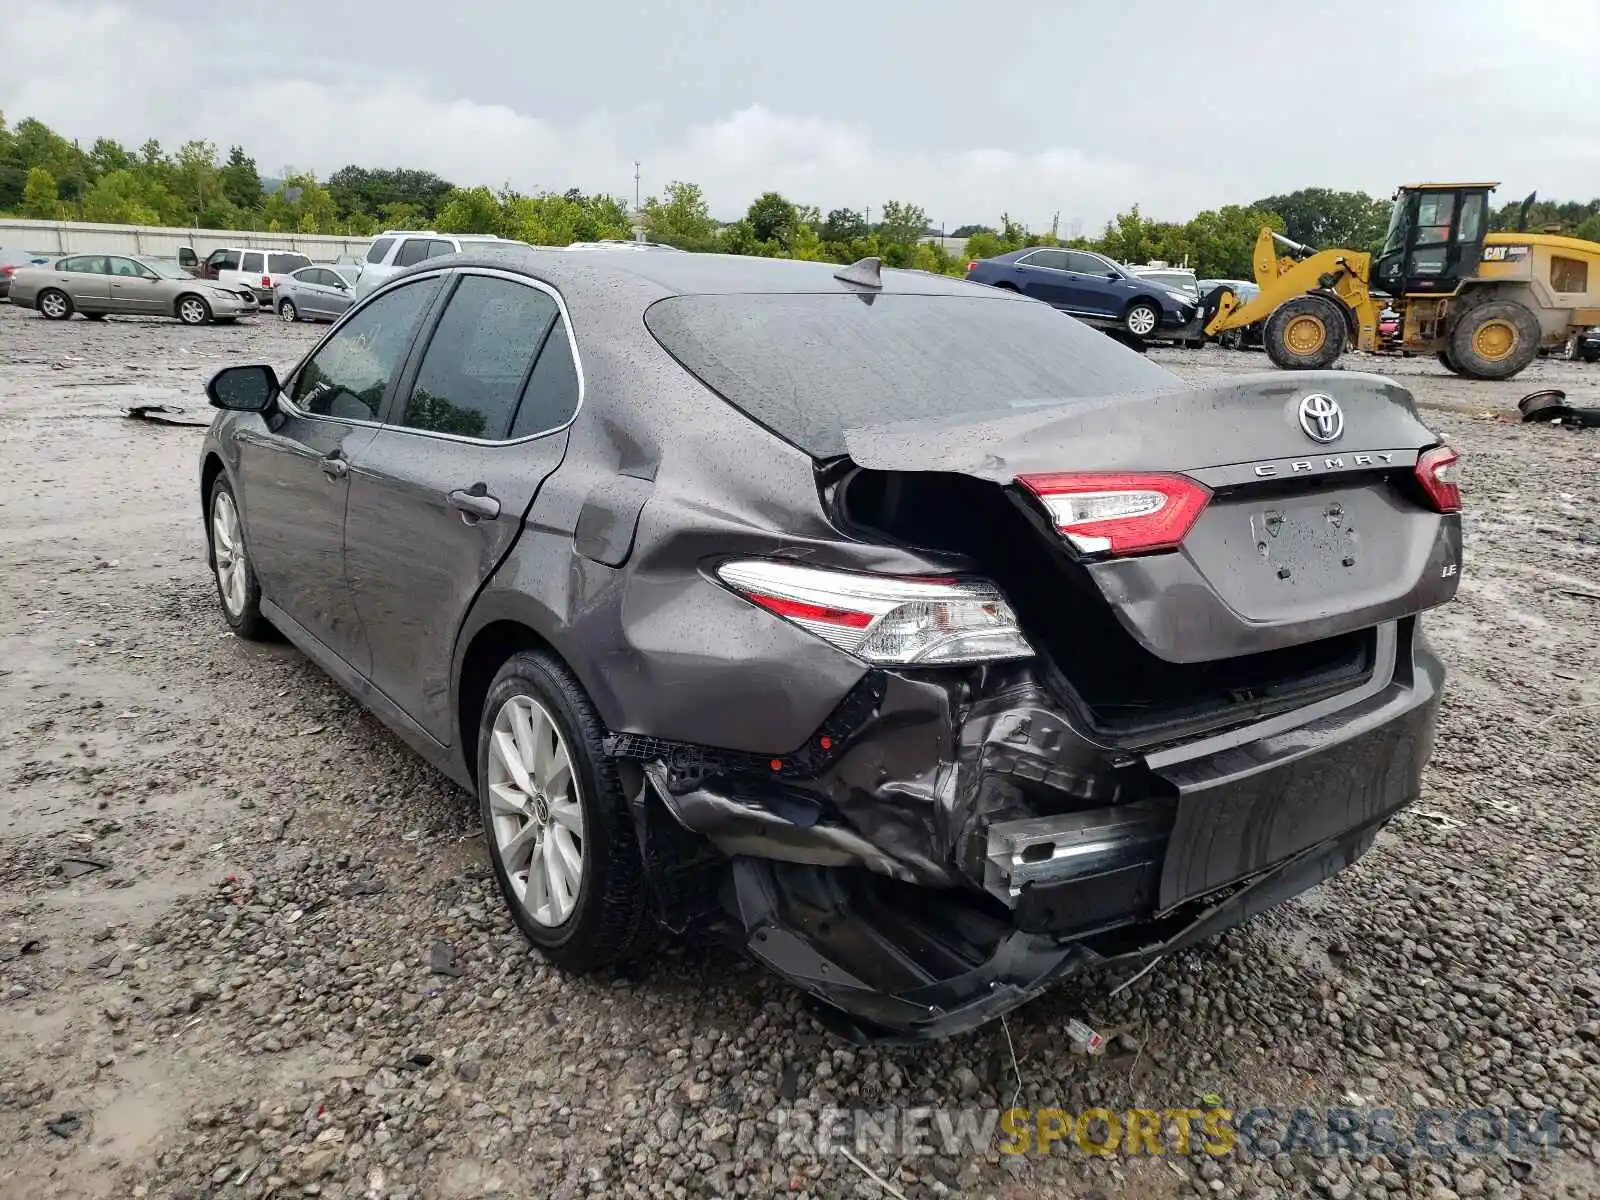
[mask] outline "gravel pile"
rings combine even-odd
[[[55,326],[0,308],[0,334],[21,360],[0,379],[2,480],[0,523],[0,968],[0,1139],[18,1195],[183,1197],[772,1196],[1170,1196],[1481,1197],[1600,1195],[1600,850],[1595,746],[1600,735],[1600,437],[1476,418],[1493,396],[1411,359],[1396,363],[1423,400],[1461,409],[1431,417],[1463,454],[1470,509],[1462,597],[1426,626],[1454,672],[1424,793],[1357,868],[1222,939],[1162,964],[1113,1000],[1058,990],[972,1036],[920,1049],[858,1049],[828,1037],[793,992],[717,949],[676,944],[626,978],[570,979],[539,961],[501,911],[467,797],[426,768],[288,646],[251,647],[224,635],[203,570],[193,479],[197,430],[143,428],[115,417],[124,394],[179,395],[228,358],[293,359],[314,333],[265,322],[235,332],[126,321]],[[1380,1156],[1288,1154],[1281,1120],[1255,1156],[1094,1157],[1065,1142],[1049,1157],[967,1151],[904,1157],[866,1146],[855,1160],[779,1136],[834,1109],[1199,1108],[1216,1102],[1239,1113],[1259,1105],[1393,1107],[1402,1136],[1427,1108],[1559,1111],[1561,1150],[1431,1158],[1403,1141]],[[1193,378],[1227,369],[1237,355],[1155,351]],[[1063,1032],[1077,1014],[1111,1038],[1105,1054],[1085,1058]],[[1581,397],[1600,369],[1542,363],[1542,373]],[[82,496],[61,512],[29,501],[63,488]]]

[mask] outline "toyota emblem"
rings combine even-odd
[[[1322,393],[1310,393],[1302,399],[1299,406],[1299,424],[1308,437],[1319,443],[1332,443],[1342,435],[1344,427],[1344,417],[1341,407],[1332,396]]]

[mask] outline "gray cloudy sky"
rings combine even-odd
[[[0,0],[7,64],[0,81],[0,109],[9,121],[35,115],[70,137],[241,143],[268,175],[288,165],[325,174],[347,163],[427,167],[458,183],[632,193],[633,159],[642,159],[645,194],[676,178],[701,183],[718,217],[731,218],[768,187],[825,209],[911,199],[949,227],[1010,214],[1040,228],[1056,213],[1089,231],[1128,204],[1165,218],[1311,184],[1379,193],[1416,178],[1503,179],[1501,202],[1536,189],[1553,199],[1600,196],[1600,0],[1481,0],[1295,5],[1279,0],[985,0],[809,0],[803,5],[751,0],[612,0],[587,5],[540,0],[270,0],[239,5],[170,0]]]

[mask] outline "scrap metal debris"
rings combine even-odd
[[[135,405],[122,410],[127,418],[169,425],[207,427],[212,423],[208,420],[177,419],[187,410],[179,407],[156,403]]]
[[[1600,428],[1600,408],[1568,405],[1566,393],[1559,389],[1541,389],[1525,396],[1517,403],[1523,422],[1540,422],[1575,428]]]

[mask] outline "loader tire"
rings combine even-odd
[[[1290,300],[1279,306],[1267,321],[1264,340],[1269,359],[1279,368],[1295,370],[1316,370],[1329,368],[1344,351],[1348,328],[1343,315],[1332,301],[1319,296],[1305,295]]]
[[[1461,374],[1461,367],[1455,362],[1448,349],[1442,349],[1436,352],[1438,361],[1448,370],[1454,374]]]
[[[1542,333],[1537,317],[1524,304],[1508,299],[1490,300],[1472,306],[1460,315],[1449,333],[1448,352],[1458,366],[1460,374],[1474,379],[1499,380],[1514,377],[1538,356]]]

